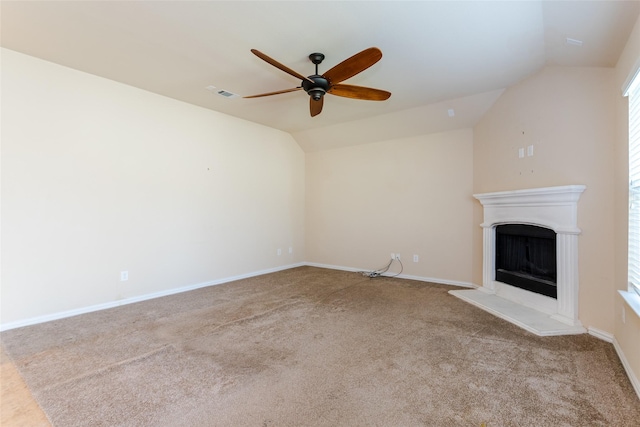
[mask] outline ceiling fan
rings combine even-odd
[[[318,74],[318,65],[324,60],[325,55],[321,53],[312,53],[308,57],[315,66],[315,74],[307,77],[293,70],[255,49],[250,51],[266,62],[287,73],[302,80],[301,86],[289,89],[249,96],[243,98],[254,98],[274,95],[297,91],[303,89],[310,97],[310,113],[312,117],[321,113],[323,106],[323,100],[326,93],[349,98],[365,100],[383,101],[390,97],[391,93],[383,90],[360,86],[341,84],[341,82],[367,69],[380,60],[383,54],[377,47],[371,47],[356,54],[335,66],[321,75]]]

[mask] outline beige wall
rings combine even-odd
[[[578,204],[578,225],[582,231],[579,241],[579,317],[585,326],[613,333],[613,304],[614,246],[613,179],[614,175],[613,148],[615,128],[614,70],[603,68],[587,68],[547,67],[537,74],[508,89],[474,129],[474,193],[575,184],[583,184],[587,186]],[[517,149],[534,145],[534,156],[519,158]],[[474,241],[480,258],[481,230],[477,226]],[[474,265],[474,278],[481,281],[481,270],[475,260]],[[476,223],[481,219],[479,204],[476,204]]]
[[[387,263],[392,252],[401,254],[404,265],[404,274],[469,284],[471,280],[472,192],[472,165],[473,153],[472,132],[468,129],[310,153],[306,157],[307,186],[306,191],[306,244],[307,262],[367,270],[378,269]],[[420,255],[418,264],[412,261],[413,254]]]
[[[187,104],[7,50],[2,49],[2,292],[1,323],[18,321],[285,266],[304,261],[304,154],[289,134]],[[129,280],[121,283],[119,276],[121,270],[129,271]]]
[[[615,283],[614,290],[627,290],[627,243],[628,205],[628,99],[622,97],[622,89],[634,70],[640,69],[640,18],[638,18],[632,33],[615,69],[615,84],[614,88],[617,100],[617,113],[615,151],[615,213]],[[627,303],[617,294],[615,300],[614,319],[615,323],[614,334],[616,341],[637,381],[640,380],[640,313],[635,313]]]

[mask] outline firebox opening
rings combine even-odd
[[[532,225],[522,224],[505,224],[496,226],[495,231],[496,235],[495,280],[504,283],[557,299],[556,234],[553,230]]]

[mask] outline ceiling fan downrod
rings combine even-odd
[[[321,53],[312,53],[308,57],[314,65],[315,63],[315,74],[302,81],[302,87],[311,97],[315,101],[319,101],[329,89],[329,83],[327,79],[318,74],[318,65],[325,59],[325,55]]]

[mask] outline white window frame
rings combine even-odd
[[[637,293],[640,296],[640,69],[636,69],[636,71],[631,79],[623,96],[627,96],[629,101],[629,215],[628,238],[628,291]]]

